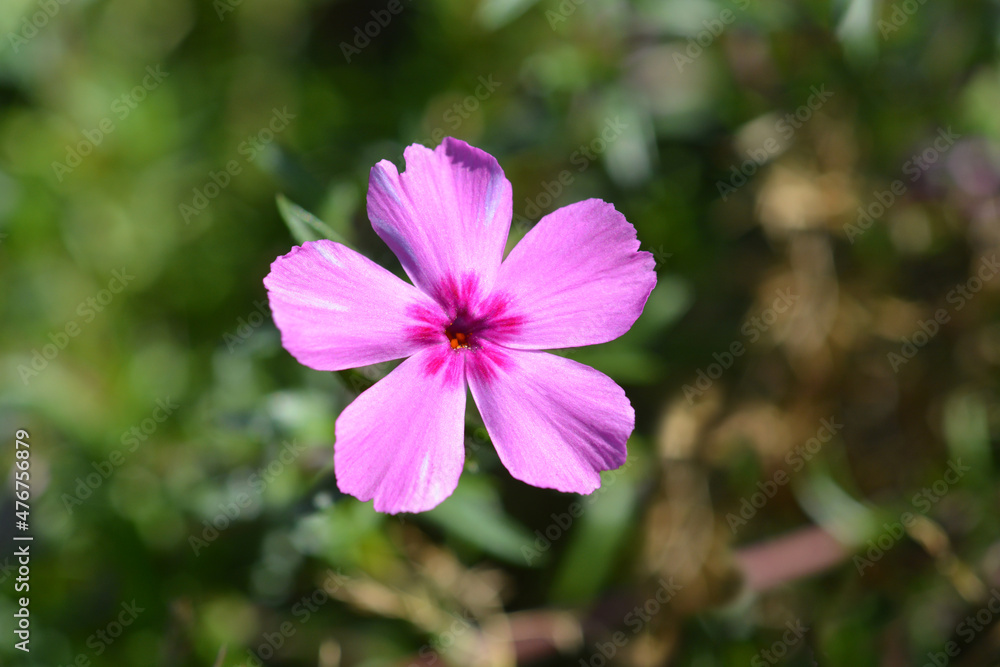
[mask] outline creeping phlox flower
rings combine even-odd
[[[354,400],[336,420],[334,461],[338,488],[389,513],[425,511],[439,504],[455,490],[464,464],[464,430],[467,387],[473,396],[501,461],[515,478],[536,486],[586,494],[600,487],[599,471],[617,468],[626,460],[626,442],[634,427],[634,412],[623,390],[607,376],[587,366],[541,350],[605,343],[624,334],[639,316],[656,281],[652,254],[639,251],[635,228],[611,205],[595,198],[566,206],[542,218],[504,259],[503,255],[512,216],[512,188],[494,156],[448,137],[434,150],[415,144],[405,150],[406,169],[402,174],[386,159],[372,168],[366,205],[374,230],[398,257],[412,285],[344,245],[326,240],[306,243],[274,261],[264,282],[284,347],[301,363],[317,370],[334,371],[405,358],[401,364]]]

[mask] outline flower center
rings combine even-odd
[[[453,332],[453,327],[449,326],[445,331],[446,336],[448,337],[451,348],[456,350],[462,348],[467,348],[469,345],[469,336],[463,332]]]

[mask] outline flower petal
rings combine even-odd
[[[362,394],[343,411],[336,422],[335,471],[339,489],[364,501],[374,499],[374,510],[388,513],[419,512],[431,509],[448,497],[456,488],[464,463],[464,434],[466,391],[463,360],[465,355],[457,353],[444,344],[419,351]]]
[[[369,215],[374,229],[398,257],[404,269],[416,285],[436,298],[445,281],[461,281],[469,276],[477,275],[480,287],[488,290],[494,280],[502,258],[512,216],[512,189],[495,157],[454,138],[446,138],[434,151],[415,143],[404,151],[406,169],[402,175],[391,162],[382,159],[371,171],[367,201]]]
[[[639,316],[656,282],[653,255],[640,251],[635,229],[612,205],[597,199],[590,199],[563,207],[542,218],[515,247],[503,263],[495,284],[494,295],[508,302],[507,316],[518,322],[518,326],[497,333],[492,340],[506,346],[523,349],[548,349],[574,347],[607,342],[625,334]]]
[[[330,240],[306,243],[274,261],[265,282],[275,323],[282,333],[282,345],[302,364],[318,370],[341,370],[405,357],[426,346],[425,333],[427,314],[440,310],[439,306],[419,290],[353,250]]]
[[[627,457],[626,442],[634,427],[634,411],[623,390],[607,376],[592,368],[549,353],[508,349],[486,342],[467,359],[466,376],[472,393],[500,459],[515,478],[536,486],[586,494],[600,486],[599,471],[613,469],[622,465]]]

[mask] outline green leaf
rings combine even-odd
[[[975,393],[957,392],[947,398],[944,405],[943,421],[945,440],[953,459],[963,459],[973,469],[969,479],[985,489],[991,484],[987,471],[991,470],[993,465],[990,438],[990,419],[988,401]]]
[[[478,18],[482,25],[491,30],[499,29],[516,19],[539,1],[537,0],[487,0],[480,6]]]
[[[331,186],[318,210],[323,220],[327,221],[328,226],[345,239],[353,242],[354,236],[354,228],[352,221],[359,208],[359,192],[355,184],[347,182],[339,182]]]
[[[336,232],[328,225],[314,215],[289,200],[283,195],[279,194],[276,199],[279,211],[295,240],[301,244],[306,242],[327,239],[340,243],[346,246],[351,247],[341,235]]]
[[[582,497],[575,502],[580,504],[582,513],[576,523],[565,530],[572,530],[569,545],[560,565],[553,585],[552,598],[561,604],[581,604],[596,597],[614,570],[615,562],[634,524],[632,518],[637,496],[634,474],[642,465],[629,471],[621,470],[602,473],[602,486],[591,495]],[[572,515],[564,511],[561,518],[572,520]]]
[[[498,558],[517,565],[541,566],[547,554],[532,553],[530,560],[526,558],[524,549],[532,550],[535,537],[524,527],[504,513],[497,491],[482,478],[464,474],[454,494],[437,507],[421,516],[446,531],[449,535],[462,540]]]
[[[877,8],[874,0],[847,0],[845,9],[835,33],[842,43],[847,59],[855,64],[869,64],[877,57],[878,45],[875,34]]]

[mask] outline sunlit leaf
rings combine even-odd
[[[283,195],[279,194],[276,199],[279,211],[295,240],[301,244],[307,242],[328,239],[349,246],[345,239],[328,225],[312,214],[289,200]]]
[[[436,508],[420,516],[447,531],[449,535],[476,546],[493,556],[518,565],[527,564],[521,547],[530,547],[535,538],[528,530],[506,515],[500,503],[499,494],[484,478],[464,474],[454,494]],[[544,553],[541,558],[533,559],[530,565],[537,566],[544,564]]]

